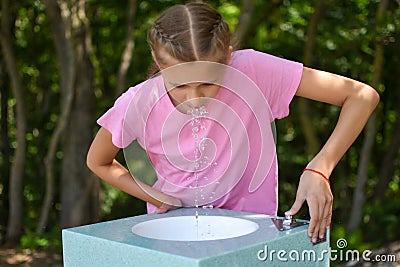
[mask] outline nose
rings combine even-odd
[[[187,91],[187,98],[188,100],[191,99],[197,98],[204,97],[204,95],[201,91],[201,89],[197,86],[189,86],[188,90]]]
[[[199,85],[195,84],[191,84],[186,92],[186,100],[193,106],[200,106],[205,104],[204,102],[204,98],[205,96],[201,89]]]

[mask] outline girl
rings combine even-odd
[[[113,106],[97,121],[101,126],[88,152],[87,164],[93,172],[108,183],[148,203],[148,212],[162,213],[182,206],[211,205],[222,208],[275,215],[277,211],[277,163],[275,151],[271,146],[272,130],[267,127],[273,120],[288,116],[289,105],[294,95],[340,106],[342,110],[335,129],[321,150],[308,164],[300,178],[295,202],[286,215],[295,215],[307,200],[310,216],[309,235],[314,242],[323,237],[331,221],[333,197],[329,186],[329,177],[338,162],[359,134],[380,98],[373,88],[360,82],[332,74],[304,67],[299,63],[286,60],[253,50],[232,51],[229,28],[219,13],[204,3],[190,3],[171,7],[161,14],[149,31],[148,39],[154,61],[161,74],[131,88],[118,99]],[[153,188],[138,180],[114,158],[121,148],[127,148],[134,139],[146,150],[159,177]]]

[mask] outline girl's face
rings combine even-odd
[[[181,62],[170,56],[162,54],[163,62],[157,62],[158,66],[160,67],[166,89],[171,100],[175,107],[182,112],[186,113],[190,109],[194,107],[207,106],[211,99],[215,98],[220,89],[220,85],[223,81],[224,71],[223,65],[211,60],[205,61]]]
[[[178,108],[182,111],[186,111],[186,108],[190,108],[202,106],[207,106],[210,100],[216,96],[219,92],[220,86],[212,83],[202,82],[195,82],[174,86],[174,88],[169,90],[168,93],[174,106]]]

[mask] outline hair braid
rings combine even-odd
[[[221,26],[222,28],[222,22],[223,22],[222,18],[220,14],[218,14],[217,18],[214,24],[213,23],[212,28],[210,32],[210,33],[214,34],[218,31]]]
[[[195,2],[184,5],[176,5],[171,7],[162,13],[156,20],[149,32],[148,39],[150,45],[156,57],[156,61],[161,64],[164,60],[163,55],[159,53],[160,49],[164,50],[177,60],[185,62],[200,60],[210,60],[225,63],[228,56],[230,41],[230,34],[228,25],[217,11],[204,3]]]

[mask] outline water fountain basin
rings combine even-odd
[[[232,238],[246,235],[252,233],[258,229],[259,225],[255,222],[240,218],[225,216],[200,216],[196,219],[194,215],[190,216],[179,216],[155,219],[139,223],[132,227],[132,232],[143,237],[162,240],[177,241],[197,241],[218,240]]]
[[[299,266],[316,267],[329,266],[330,254],[325,252],[330,250],[328,231],[327,241],[313,245],[307,233],[308,225],[304,225],[285,231],[279,231],[272,219],[278,218],[273,216],[228,210],[216,208],[198,210],[199,219],[212,220],[214,227],[220,227],[215,230],[220,236],[204,235],[203,240],[193,241],[176,241],[177,236],[182,240],[184,236],[183,232],[188,231],[189,223],[195,221],[195,208],[181,208],[162,214],[148,214],[74,227],[62,230],[63,242],[63,255],[64,267],[86,266],[107,267],[113,266],[124,267],[145,267],[164,266],[196,267],[267,266],[288,267]],[[168,240],[166,236],[147,237],[131,232],[140,230],[139,225],[148,227],[144,233],[173,233],[175,240]],[[299,251],[300,255],[314,255],[317,259],[296,260],[290,260],[291,250]],[[282,261],[277,258],[279,251],[285,251],[286,261]],[[302,253],[311,250],[313,254]],[[214,239],[204,240],[207,236]],[[229,237],[238,234],[242,236]],[[200,234],[202,228],[200,220]],[[173,228],[167,230],[167,226]],[[233,232],[243,230],[245,232]]]

